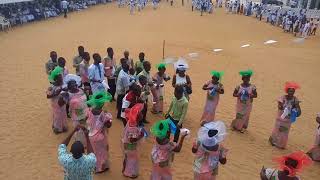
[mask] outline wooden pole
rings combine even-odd
[[[163,61],[165,57],[165,40],[163,40]]]

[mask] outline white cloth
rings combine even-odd
[[[62,9],[67,9],[69,4],[66,0],[62,0],[64,1],[61,1],[61,5]]]
[[[178,76],[180,75],[178,73],[176,76],[176,85],[183,85],[187,84],[186,76],[182,77]]]
[[[104,74],[105,74],[104,67],[102,63],[99,63],[99,66],[98,66],[94,64],[90,65],[88,69],[89,78],[92,91],[94,93],[100,90],[106,90],[109,88],[105,85],[108,84],[105,79]],[[98,81],[100,82],[93,82],[93,80]],[[100,67],[100,72],[99,70]]]
[[[129,74],[122,70],[121,70],[118,76],[116,86],[116,91],[118,95],[122,95],[126,94],[126,91],[128,91],[130,86],[133,83],[130,83],[130,78]]]

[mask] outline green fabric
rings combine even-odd
[[[173,98],[168,111],[167,114],[170,114],[171,112],[171,117],[175,120],[179,121],[178,125],[182,125],[186,115],[188,107],[188,102],[187,98],[183,96],[181,99],[177,100],[176,97]]]
[[[238,73],[242,76],[252,76],[253,75],[253,71],[251,69],[247,69],[249,70],[241,71]]]
[[[54,82],[56,77],[61,74],[62,74],[63,70],[64,69],[58,66],[56,67],[55,68],[53,71],[52,70],[48,78],[50,82]]]
[[[112,95],[109,93],[105,91],[99,91],[97,92],[91,96],[90,97],[90,101],[89,99],[86,103],[92,107],[95,108],[99,108],[103,107],[103,106],[105,102],[110,102],[112,99]]]
[[[158,138],[163,139],[167,137],[167,134],[169,130],[169,122],[166,120],[161,120],[157,122],[151,127],[151,129],[150,130],[153,135]],[[161,123],[163,125],[162,130],[160,127]]]
[[[138,69],[136,68],[141,68],[141,70],[145,70],[144,69],[143,63],[144,61],[141,62],[139,59],[137,62],[136,60],[135,67],[136,71]]]
[[[162,68],[160,69],[166,68],[166,64],[164,63],[160,63],[156,65],[156,66],[157,69]]]
[[[211,75],[216,77],[220,79],[221,79],[221,78],[224,74],[224,72],[220,71],[221,72],[217,71],[211,71]]]

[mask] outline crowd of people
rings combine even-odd
[[[314,18],[310,18],[312,17],[307,18],[306,10],[301,8],[299,12],[295,12],[294,9],[288,8],[285,9],[279,6],[275,8],[271,8],[271,7],[265,4],[256,4],[252,2],[248,2],[244,4],[240,4],[240,1],[228,1],[226,4],[226,10],[230,13],[243,15],[248,16],[256,15],[254,16],[261,21],[264,17],[265,21],[276,27],[280,27],[285,31],[283,32],[291,33],[295,36],[299,36],[303,38],[307,38],[308,36],[312,36],[316,35],[316,32],[319,27],[320,21],[320,17]]]
[[[47,97],[51,102],[53,118],[52,123],[53,132],[57,134],[68,131],[67,118],[71,118],[74,130],[59,147],[58,154],[59,161],[65,171],[65,178],[70,179],[91,179],[93,172],[102,173],[110,169],[109,159],[108,128],[112,128],[113,115],[104,109],[104,104],[115,100],[117,111],[116,118],[124,125],[121,141],[121,148],[123,152],[123,166],[122,173],[125,177],[136,178],[139,174],[139,158],[138,147],[143,145],[140,141],[152,134],[155,140],[151,153],[152,166],[150,170],[152,180],[167,179],[172,179],[171,167],[174,153],[178,153],[182,148],[185,137],[191,133],[184,127],[190,99],[192,94],[192,85],[190,74],[186,73],[189,68],[187,61],[181,57],[174,63],[175,73],[171,78],[166,72],[167,64],[163,62],[155,65],[157,72],[151,75],[152,64],[147,61],[143,52],[139,53],[138,61],[134,62],[128,51],[124,52],[119,64],[116,63],[113,49],[109,47],[104,58],[98,53],[91,54],[94,62],[90,63],[91,56],[83,46],[78,46],[78,52],[72,62],[76,74],[70,74],[66,66],[65,58],[59,57],[55,51],[50,52],[50,59],[45,65],[46,72],[50,83],[47,93]],[[224,94],[224,87],[221,81],[224,73],[220,71],[212,71],[210,80],[205,83],[202,88],[207,93],[204,111],[199,123],[200,127],[195,141],[191,149],[195,156],[193,167],[194,173],[194,179],[216,179],[219,164],[226,164],[228,149],[222,144],[226,136],[226,127],[223,121],[216,120],[215,113],[219,103],[220,96]],[[301,87],[295,82],[286,82],[283,95],[278,100],[278,112],[269,141],[271,145],[281,149],[286,148],[291,127],[301,114],[300,101],[295,95],[295,91]],[[317,127],[316,140],[312,149],[305,153],[299,151],[277,159],[281,169],[262,168],[260,176],[263,180],[272,178],[279,179],[298,179],[297,173],[306,165],[310,165],[312,160],[320,162],[320,127]],[[242,81],[235,89],[233,95],[236,99],[236,115],[231,124],[231,129],[243,133],[248,129],[250,114],[253,109],[253,100],[258,97],[257,87],[250,82],[253,75],[253,70],[239,71]],[[165,112],[163,103],[165,92],[165,82],[171,80],[174,92],[170,105]],[[160,116],[164,115],[163,120],[154,122],[150,130],[145,129],[145,124],[151,123],[146,114],[151,103],[151,112]],[[69,153],[66,148],[73,136],[75,140]],[[320,113],[315,120],[320,124]]]
[[[66,15],[66,12],[71,11],[77,11],[85,9],[92,5],[109,2],[110,1],[104,0],[65,0],[36,0],[32,1],[24,2],[5,4],[0,4],[0,16],[4,16],[8,20],[12,26],[29,22],[43,20],[51,17],[55,17],[59,16],[63,14]]]

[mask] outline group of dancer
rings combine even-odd
[[[174,154],[181,151],[185,137],[191,132],[187,129],[183,128],[192,92],[192,85],[190,76],[186,72],[189,67],[187,61],[181,58],[175,62],[174,67],[176,71],[172,78],[174,93],[168,110],[164,113],[163,101],[164,97],[164,83],[171,79],[166,73],[166,63],[160,63],[156,65],[157,72],[151,77],[151,63],[146,60],[143,51],[139,55],[139,60],[134,63],[127,50],[117,66],[112,47],[108,47],[106,57],[102,58],[97,52],[92,55],[94,62],[90,65],[90,54],[86,52],[83,46],[78,46],[78,54],[73,60],[73,65],[76,73],[71,75],[65,66],[66,62],[65,58],[57,56],[55,51],[50,52],[50,58],[45,67],[49,77],[50,86],[47,91],[47,98],[51,100],[53,117],[52,126],[53,132],[58,133],[67,131],[67,117],[69,116],[73,123],[74,130],[59,147],[59,161],[64,168],[67,179],[77,179],[77,177],[92,177],[92,172],[101,173],[109,170],[109,155],[108,130],[112,125],[113,116],[103,108],[105,103],[117,100],[117,117],[124,125],[122,136],[123,165],[122,174],[127,177],[136,178],[139,174],[139,148],[141,139],[149,136],[149,132],[154,136],[155,140],[151,153],[152,166],[151,175],[151,180],[172,179],[171,168]],[[226,127],[222,121],[216,120],[215,113],[219,103],[219,97],[224,94],[224,87],[221,80],[224,73],[219,71],[212,71],[210,80],[203,85],[202,89],[207,92],[206,101],[197,136],[192,148],[195,158],[193,166],[194,174],[194,179],[200,180],[205,179],[216,179],[219,164],[226,164],[228,150],[222,144],[226,136]],[[286,147],[291,126],[301,114],[298,98],[294,95],[299,85],[293,82],[287,82],[284,89],[285,94],[278,99],[278,112],[273,130],[269,140],[271,145],[280,148]],[[231,122],[231,128],[242,133],[247,130],[254,99],[258,97],[257,88],[250,81],[253,74],[252,69],[238,72],[242,78],[242,83],[235,88],[233,95],[237,100],[235,119]],[[320,127],[318,127],[314,147],[307,153],[297,152],[283,157],[277,161],[280,165],[280,169],[262,169],[261,178],[268,179],[272,178],[279,179],[286,177],[294,178],[304,165],[310,164],[311,160],[320,161]],[[163,113],[165,118],[154,123],[149,131],[144,128],[147,121],[148,98],[152,103],[152,113],[159,115]],[[73,135],[75,140],[71,147],[70,155],[66,149]],[[320,113],[316,120],[320,125]],[[84,154],[86,148],[89,155]]]

